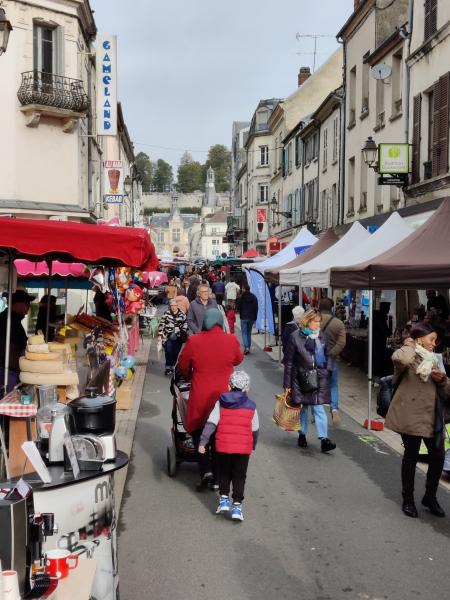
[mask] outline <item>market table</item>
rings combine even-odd
[[[31,418],[35,417],[37,412],[37,403],[26,405],[20,403],[20,394],[17,390],[13,390],[0,400],[0,415],[6,416],[10,417],[9,426],[9,462],[10,474],[12,477],[17,476],[23,473],[29,473],[33,471],[33,466],[26,462],[26,457],[21,448],[22,443],[28,440],[32,439],[32,431]]]

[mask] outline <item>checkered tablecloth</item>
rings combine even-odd
[[[1,399],[0,400],[0,415],[4,415],[12,417],[17,417],[22,418],[35,416],[37,412],[37,405],[33,403],[29,405],[22,405],[20,401],[20,394],[17,390],[13,390]]]

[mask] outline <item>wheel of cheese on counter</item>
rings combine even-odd
[[[64,373],[64,365],[62,360],[38,361],[30,360],[22,356],[19,360],[19,366],[21,371],[33,373],[45,373],[60,374]]]
[[[29,342],[26,349],[30,352],[42,353],[46,353],[50,352],[49,347],[49,345],[44,343],[40,344],[31,344]]]
[[[41,373],[21,372],[19,376],[21,382],[27,384],[32,385],[51,384],[60,386],[75,385],[79,384],[78,374],[73,371],[67,370],[59,374]]]
[[[61,353],[54,352],[44,353],[33,352],[25,351],[25,358],[31,361],[52,361],[57,360],[61,361]]]
[[[44,335],[40,334],[35,334],[37,335],[32,335],[28,337],[28,344],[33,345],[45,344],[45,340]]]

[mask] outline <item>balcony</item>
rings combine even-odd
[[[72,131],[78,119],[82,118],[86,115],[89,105],[88,97],[84,89],[82,81],[61,76],[37,71],[22,72],[22,80],[17,95],[22,106],[21,110],[27,117],[27,127],[37,127],[42,116],[62,120],[63,131],[68,132]]]

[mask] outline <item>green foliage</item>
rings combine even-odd
[[[201,208],[199,207],[182,207],[184,208],[180,208],[180,214],[200,214],[201,212]]]
[[[161,192],[165,191],[169,191],[171,186],[173,182],[173,173],[172,166],[168,163],[162,159],[158,159],[156,163],[156,167],[154,171],[153,178],[153,185],[156,190]]]
[[[198,162],[193,160],[190,154],[186,152],[182,157],[178,169],[178,177],[177,190],[184,194],[191,193],[197,190],[202,190],[204,187],[202,169],[202,165]]]
[[[149,192],[152,183],[153,173],[153,166],[148,155],[143,152],[141,152],[136,155],[135,165],[139,174],[140,174],[143,182],[142,187],[143,192]]]
[[[203,180],[206,181],[206,172],[211,165],[215,172],[215,186],[217,192],[224,192],[230,190],[231,162],[231,153],[223,144],[217,144],[210,147],[207,160],[203,170]]]
[[[150,216],[153,214],[157,214],[168,213],[171,211],[167,208],[153,207],[144,207],[144,216]],[[180,209],[180,214],[201,214],[201,207],[184,207]]]
[[[164,208],[150,207],[145,207],[144,210],[144,215],[149,216],[153,214],[166,213],[170,212],[169,211],[169,210]]]

